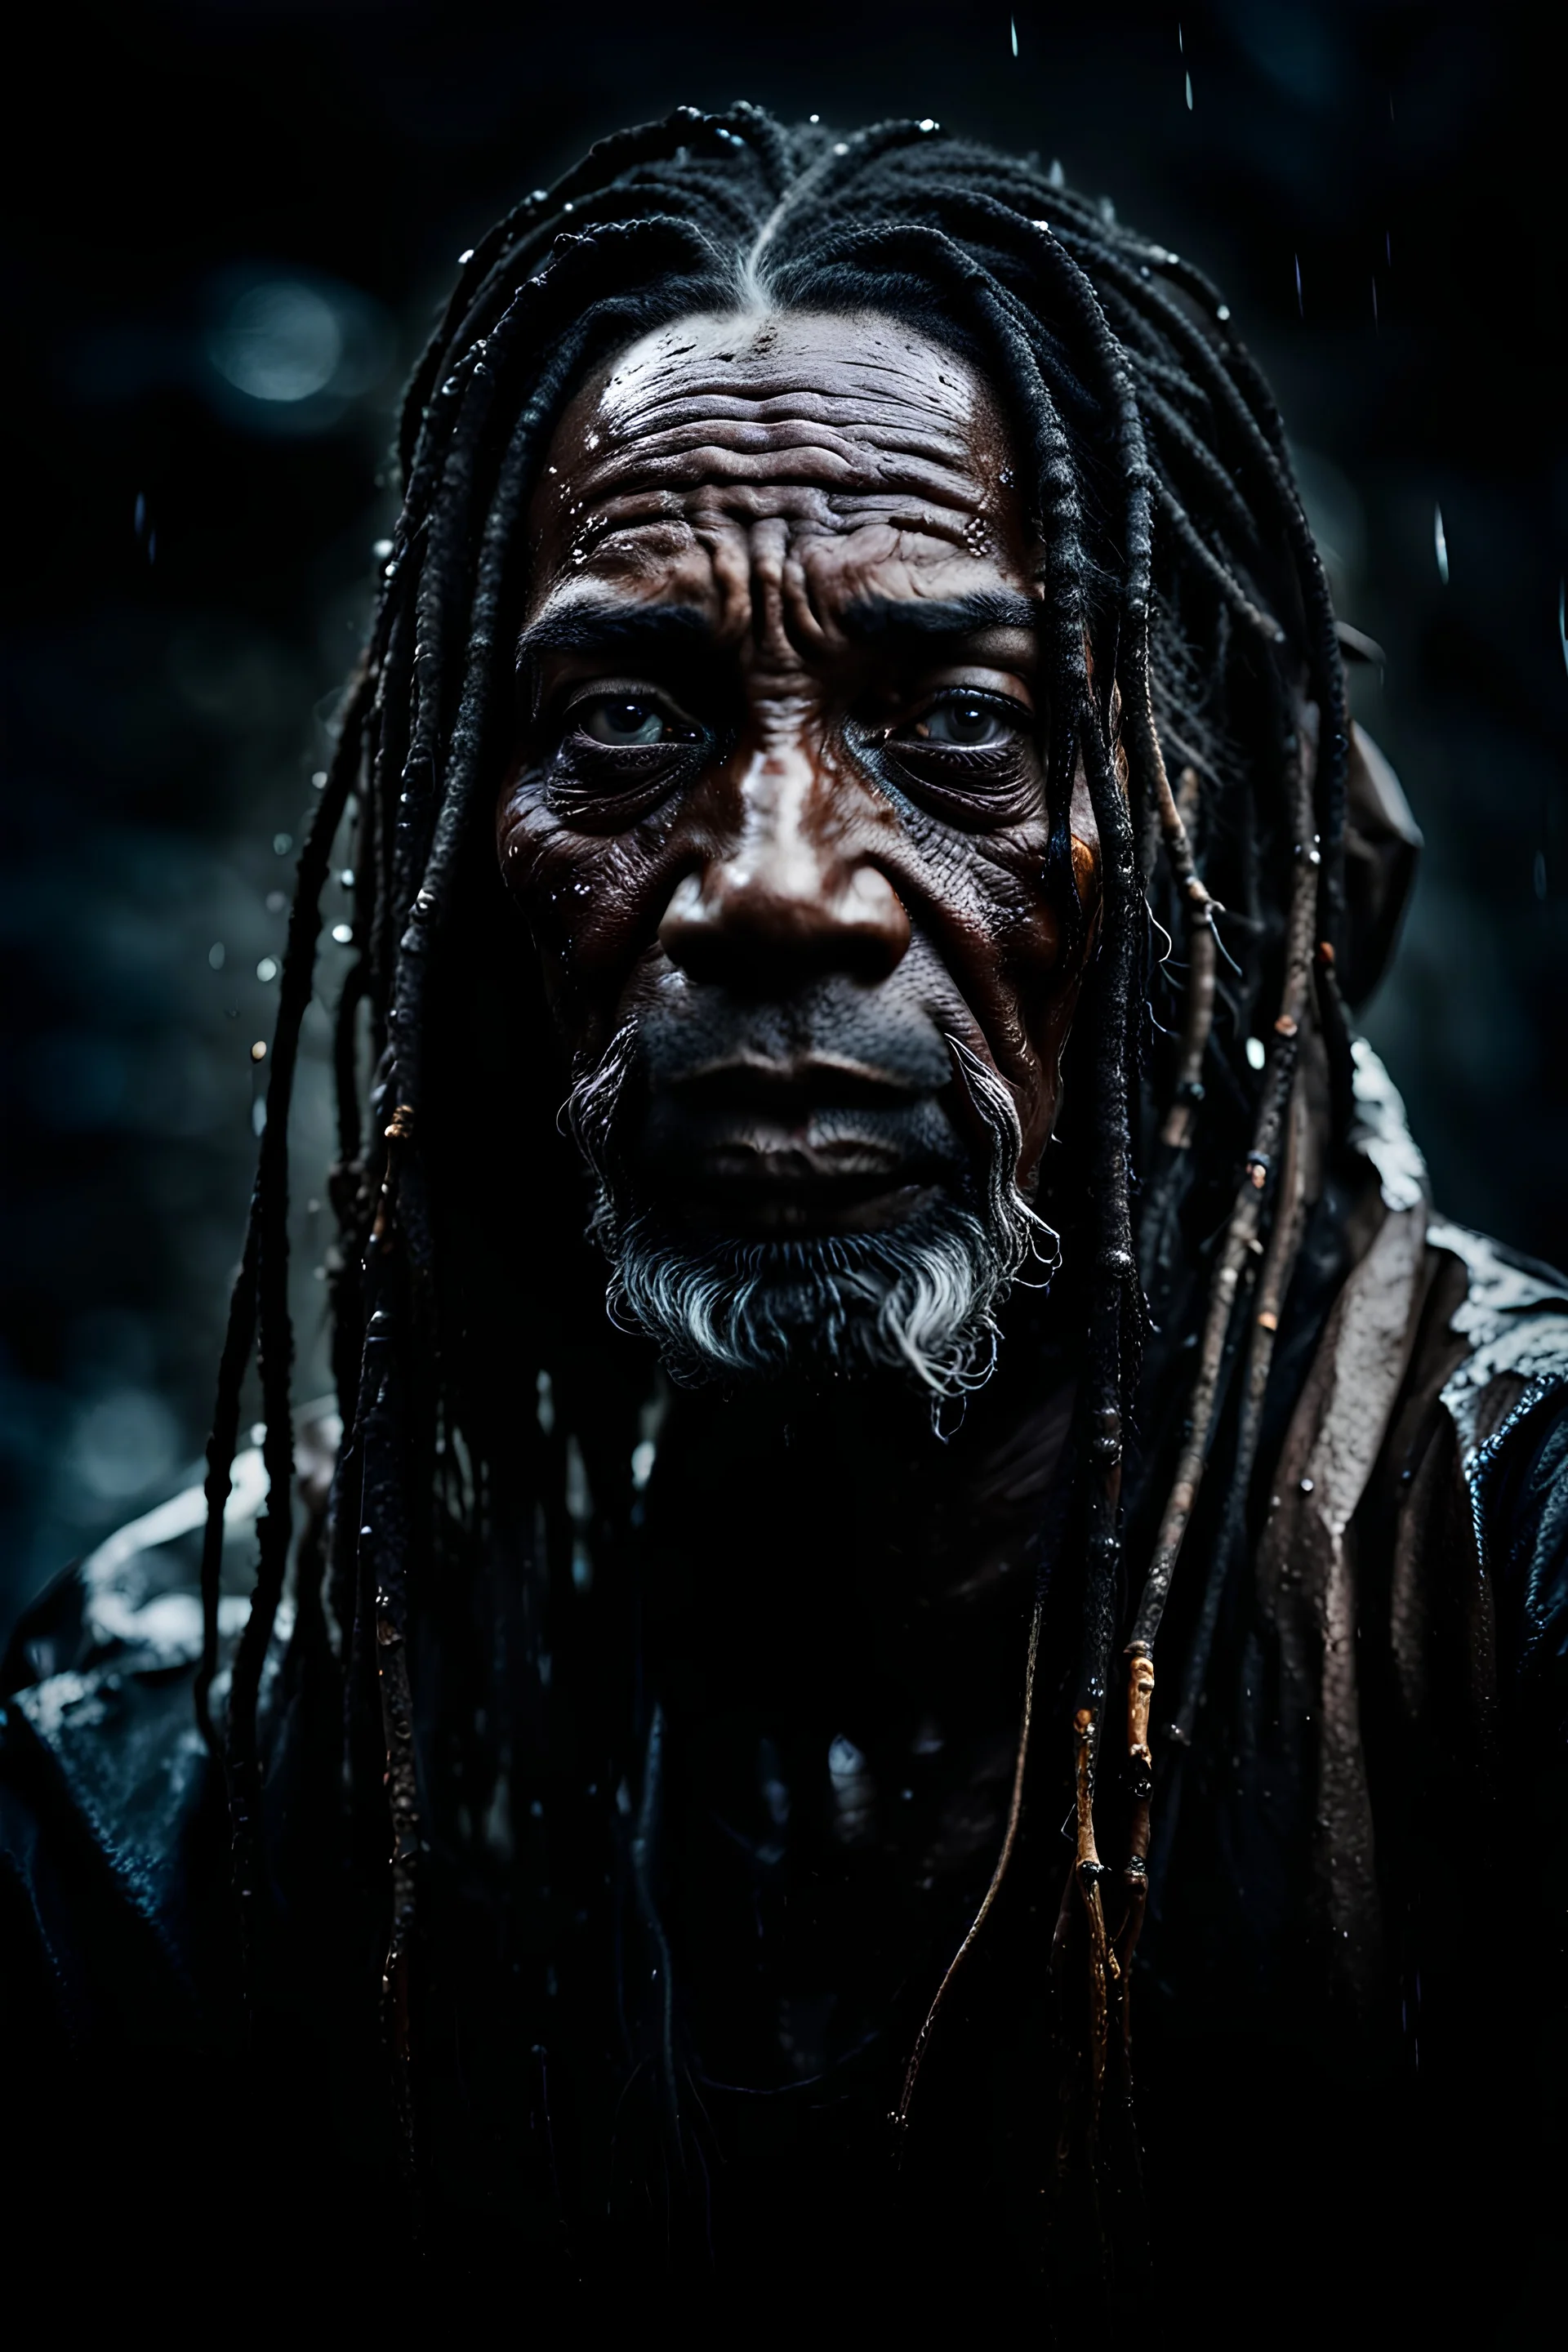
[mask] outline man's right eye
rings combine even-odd
[[[645,748],[690,739],[691,730],[684,727],[651,695],[607,695],[587,699],[574,707],[572,717],[577,730],[596,743],[612,748]]]

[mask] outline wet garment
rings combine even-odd
[[[423,2003],[419,2218],[400,2186],[384,2053],[355,1987],[374,1972],[383,1925],[335,1883],[280,1872],[252,1935],[251,1975],[273,1990],[247,2013],[229,1888],[227,1814],[192,1714],[196,1492],[117,1536],[32,1609],[10,1644],[0,1745],[0,1920],[5,2113],[35,2263],[65,2276],[82,2246],[219,2290],[283,2299],[324,2278],[373,2297],[426,2283],[479,2295],[525,2274],[535,2300],[680,2292],[717,2299],[867,2294],[885,2310],[992,2279],[1026,2292],[1050,2105],[1044,1990],[1063,1848],[1049,1780],[1032,1793],[1005,1909],[943,2021],[901,2149],[886,2123],[913,2028],[988,1867],[1010,1759],[978,1760],[939,1817],[958,1860],[952,1893],[896,1884],[869,1823],[881,1763],[872,1742],[835,1739],[823,1788],[844,1876],[788,1865],[793,1764],[783,1745],[753,1742],[754,1819],[721,1793],[739,1718],[701,1699],[711,1612],[673,1605],[643,1786],[616,1793],[628,1904],[614,1919],[622,2043],[584,2053],[589,2027],[537,2041],[508,1994],[535,1963],[532,1897],[452,1881]],[[1272,2306],[1478,2312],[1504,2334],[1550,2273],[1562,2201],[1563,1824],[1568,1810],[1568,1285],[1432,1214],[1394,1101],[1362,1057],[1359,1194],[1337,1224],[1331,1282],[1287,1378],[1243,1564],[1221,1595],[1203,1703],[1181,1721],[1178,1691],[1158,1693],[1154,1885],[1136,1982],[1135,2074],[1159,2310],[1238,2330]],[[285,1832],[309,1693],[283,1678],[284,1621],[270,1673],[271,1806]],[[696,2012],[721,2021],[669,2057],[689,2110],[671,2158],[658,2083],[684,1948]],[[243,1622],[245,1561],[264,1482],[258,1456],[237,1464],[225,1636]],[[826,1994],[767,1975],[774,1947],[832,1969]],[[645,1823],[662,1772],[674,1828],[658,1860]],[[915,1725],[907,1805],[942,1743]],[[319,1477],[337,1432],[315,1420],[302,1444]],[[796,1671],[777,1614],[767,1635],[783,1683]],[[887,1951],[855,1927],[881,1903]],[[760,2002],[770,2019],[767,2047],[746,2038]],[[527,1822],[510,1841],[526,1877]]]

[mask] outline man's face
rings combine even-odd
[[[904,1362],[939,1387],[973,1373],[995,1304],[1032,1244],[1027,1206],[1055,1115],[1058,1062],[1078,982],[1043,881],[1047,845],[1036,579],[1006,435],[987,389],[952,354],[880,316],[694,316],[646,336],[579,393],[560,424],[529,515],[531,584],[520,651],[525,730],[497,813],[502,867],[535,932],[553,1013],[575,1072],[574,1121],[602,1184],[601,1223],[624,1313],[655,1329],[678,1364],[772,1370],[815,1351],[840,1363]]]

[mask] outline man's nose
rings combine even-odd
[[[897,966],[911,941],[909,917],[890,882],[858,845],[853,803],[866,788],[858,779],[838,778],[820,768],[802,749],[754,759],[742,786],[742,820],[735,839],[678,885],[659,928],[659,940],[670,961],[695,978],[767,992],[828,971],[844,971],[868,982],[883,979]]]

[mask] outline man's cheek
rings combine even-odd
[[[501,861],[506,881],[528,921],[544,966],[547,984],[558,1010],[596,1030],[612,1013],[640,961],[647,960],[657,926],[659,883],[636,842],[622,836],[576,835],[536,811],[520,814],[503,840]]]

